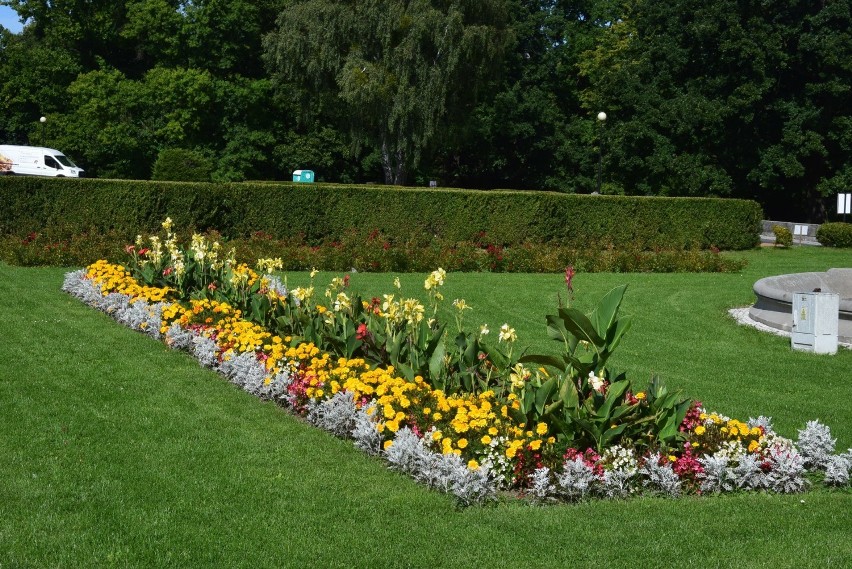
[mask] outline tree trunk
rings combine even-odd
[[[382,157],[382,163],[385,179],[385,183],[389,185],[405,185],[407,176],[407,172],[405,154],[402,149],[398,149],[394,152],[391,151],[388,145],[386,136],[383,136],[381,153]]]

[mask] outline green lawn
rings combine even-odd
[[[642,499],[539,508],[508,500],[492,507],[455,510],[452,498],[422,488],[352,447],[242,392],[181,354],[117,324],[59,291],[64,270],[0,267],[0,567],[483,567],[508,565],[523,567],[844,567],[852,565],[852,492],[820,490],[801,495],[745,494],[676,500]],[[788,340],[735,325],[725,310],[752,302],[751,286],[759,276],[852,265],[852,253],[820,248],[739,252],[751,262],[741,275],[580,274],[575,278],[576,304],[586,309],[613,285],[630,284],[623,309],[636,319],[613,363],[637,379],[655,374],[716,410],[743,419],[760,414],[771,415],[782,434],[793,437],[808,419],[819,418],[829,425],[842,448],[852,447],[852,350],[829,357],[790,352]],[[463,296],[476,310],[466,318],[471,325],[489,322],[493,331],[507,321],[535,351],[552,350],[542,323],[564,286],[561,275],[450,274],[443,291],[449,301]],[[390,291],[393,275],[355,274],[352,286],[371,295]],[[404,293],[420,294],[424,275],[401,275]],[[291,284],[306,282],[306,274],[290,275]],[[320,274],[318,285],[333,275]]]

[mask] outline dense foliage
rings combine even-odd
[[[817,240],[823,245],[833,247],[852,247],[852,223],[826,223],[821,225],[817,231],[816,236]]]
[[[213,180],[287,179],[294,168],[313,168],[320,180],[346,183],[379,181],[423,185],[434,179],[442,186],[593,192],[600,163],[603,194],[750,197],[765,205],[769,218],[822,221],[826,214],[824,198],[852,185],[852,117],[848,103],[852,86],[852,10],[847,0],[806,3],[784,0],[698,2],[517,0],[342,3],[319,0],[184,0],[93,2],[70,0],[1,0],[28,22],[20,35],[0,28],[0,142],[44,144],[66,152],[94,177],[147,178],[160,151],[171,148],[195,149],[210,160]],[[604,124],[594,120],[601,109],[609,116]],[[43,132],[38,117],[48,117]]]
[[[307,245],[344,241],[354,230],[364,238],[375,231],[390,244],[402,246],[409,242],[424,248],[437,238],[452,242],[470,242],[499,247],[552,242],[564,247],[624,251],[703,249],[746,249],[757,245],[762,211],[756,203],[743,200],[570,195],[540,192],[493,192],[328,185],[242,183],[226,184],[166,183],[112,180],[9,177],[0,179],[0,201],[7,206],[0,211],[0,234],[24,235],[58,225],[101,230],[119,229],[127,233],[125,240],[155,229],[163,217],[172,216],[179,225],[202,231],[214,228],[229,238],[246,237],[260,231],[276,239],[300,237]]]

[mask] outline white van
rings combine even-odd
[[[42,147],[5,145],[0,145],[0,174],[14,174],[59,177],[83,177],[83,170],[76,165],[58,150]]]

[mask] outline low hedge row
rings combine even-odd
[[[657,198],[575,195],[543,192],[481,191],[315,184],[267,183],[216,184],[84,179],[64,179],[0,176],[0,234],[35,231],[71,220],[82,227],[125,230],[129,235],[156,231],[165,216],[171,216],[177,226],[201,230],[214,229],[231,238],[244,237],[258,230],[277,238],[298,236],[310,243],[331,242],[350,230],[378,230],[393,241],[427,243],[434,237],[458,241],[487,239],[508,246],[526,242],[555,243],[576,247],[649,249],[714,248],[737,251],[758,245],[763,211],[755,201],[703,198]]]
[[[852,223],[839,222],[823,223],[817,231],[816,236],[817,240],[824,246],[844,248],[852,247]]]

